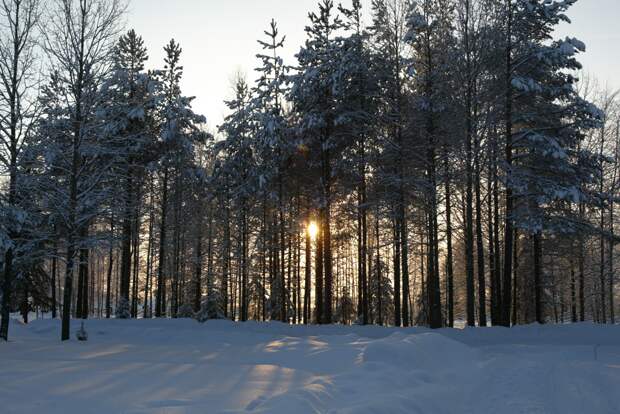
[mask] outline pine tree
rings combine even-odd
[[[224,175],[223,180],[232,192],[234,205],[233,210],[237,212],[239,235],[239,253],[237,259],[240,264],[241,282],[240,293],[240,319],[245,322],[248,318],[248,307],[249,303],[248,288],[248,231],[248,218],[251,196],[258,187],[254,155],[255,148],[251,139],[253,129],[250,92],[248,86],[243,78],[239,77],[236,81],[235,88],[235,98],[227,103],[231,113],[226,119],[220,130],[227,139],[219,144],[225,154],[225,161],[219,170],[220,174]]]
[[[412,5],[408,15],[406,40],[413,48],[412,69],[416,76],[414,83],[418,94],[417,105],[421,124],[418,147],[424,154],[422,163],[426,181],[423,189],[428,240],[428,264],[427,289],[429,313],[429,327],[438,329],[442,326],[439,248],[439,230],[438,215],[440,202],[438,188],[441,179],[439,175],[438,160],[445,139],[442,129],[441,115],[446,112],[446,108],[450,103],[450,91],[445,87],[450,84],[445,77],[451,56],[449,52],[453,48],[452,25],[454,9],[451,0],[433,1],[428,0]]]
[[[520,63],[511,75],[511,88],[513,92],[513,148],[517,156],[508,176],[508,185],[518,203],[511,217],[517,227],[531,235],[533,241],[534,269],[534,287],[537,323],[544,323],[543,292],[542,248],[544,234],[568,234],[583,230],[584,223],[579,223],[576,217],[569,217],[567,205],[593,202],[591,196],[582,185],[591,182],[596,173],[593,167],[593,156],[584,149],[580,149],[580,143],[584,138],[583,130],[596,127],[601,118],[600,111],[591,104],[579,97],[574,86],[577,80],[570,72],[581,69],[575,55],[585,50],[585,44],[575,39],[553,40],[552,35],[557,24],[567,19],[564,13],[574,2],[548,2],[522,1],[514,9],[514,24],[521,41],[515,51],[515,61]]]
[[[342,131],[340,133],[343,141],[349,143],[343,155],[349,163],[345,171],[353,171],[351,180],[357,194],[357,231],[358,293],[357,314],[358,320],[365,324],[369,324],[368,281],[368,260],[369,256],[368,245],[368,182],[369,156],[379,115],[379,101],[377,97],[380,93],[378,85],[376,61],[370,48],[371,33],[364,28],[362,18],[362,6],[360,1],[354,0],[350,9],[340,6],[339,9],[345,18],[344,24],[349,36],[343,40],[342,50],[341,76],[346,81],[342,87],[339,119],[338,123]]]
[[[173,246],[172,263],[173,276],[171,282],[171,315],[175,318],[181,303],[180,245],[184,182],[187,178],[188,171],[194,171],[196,148],[207,140],[208,136],[202,127],[206,120],[203,116],[196,114],[191,107],[192,97],[183,96],[180,86],[184,68],[179,64],[182,50],[179,44],[172,39],[165,47],[164,70],[156,72],[155,76],[160,86],[157,113],[158,146],[161,150],[157,170],[159,174],[160,208],[159,248],[156,303],[156,317],[164,317],[167,313],[167,281],[168,227],[172,227],[172,242]],[[168,213],[172,201],[174,214],[173,227],[169,225]]]
[[[313,156],[311,161],[320,172],[320,186],[317,190],[318,206],[317,204],[320,233],[319,250],[317,256],[317,269],[323,269],[316,274],[318,290],[317,294],[316,315],[318,323],[330,323],[332,319],[333,291],[333,265],[331,231],[331,221],[333,197],[333,176],[334,160],[338,159],[341,148],[336,138],[338,114],[335,110],[341,80],[338,76],[340,58],[341,40],[337,35],[343,24],[336,11],[332,0],[322,0],[319,4],[319,13],[309,13],[310,25],[306,28],[307,38],[305,45],[297,55],[299,73],[292,76],[292,85],[290,96],[294,110],[298,114],[300,121],[300,135],[304,137],[304,146],[310,149]]]
[[[100,114],[106,126],[105,132],[110,145],[116,150],[117,156],[115,171],[123,184],[119,190],[123,203],[123,210],[119,215],[122,219],[120,297],[129,304],[130,300],[131,260],[132,241],[135,237],[133,224],[138,218],[138,189],[142,187],[146,166],[153,160],[155,152],[153,134],[156,132],[148,129],[153,123],[147,119],[155,108],[157,96],[152,93],[155,88],[153,80],[144,71],[144,65],[148,57],[144,42],[133,29],[119,38],[114,57],[115,61],[114,71],[104,85],[103,92],[109,102]],[[131,306],[131,313],[135,318],[137,310],[135,306]]]
[[[389,188],[388,192],[393,208],[392,217],[394,253],[393,257],[394,281],[394,326],[400,326],[404,317],[408,319],[409,276],[408,265],[408,236],[406,216],[408,200],[406,199],[405,184],[406,179],[405,172],[406,145],[405,140],[405,78],[407,73],[405,37],[407,33],[407,13],[412,5],[408,0],[378,0],[373,2],[373,24],[370,30],[378,50],[375,64],[377,77],[382,89],[382,110],[384,114],[382,122],[386,129],[387,138],[393,144],[385,146],[383,153],[383,177]]]
[[[277,319],[286,322],[288,313],[287,306],[289,293],[285,289],[285,237],[286,225],[285,221],[287,189],[286,177],[290,158],[293,151],[293,146],[289,139],[289,127],[284,108],[288,86],[288,67],[284,64],[281,54],[286,36],[280,36],[276,22],[272,20],[269,28],[265,33],[266,39],[257,41],[264,51],[256,56],[262,63],[256,70],[259,76],[253,89],[252,114],[255,130],[255,150],[258,184],[257,190],[261,191],[263,200],[276,199],[277,218],[273,221],[277,240],[274,246],[278,265],[274,275],[278,289],[272,288],[271,297],[272,305],[278,304],[273,309],[278,311]]]

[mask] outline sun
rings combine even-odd
[[[317,236],[319,231],[317,224],[314,222],[310,222],[307,228],[308,234],[313,240],[316,239]]]

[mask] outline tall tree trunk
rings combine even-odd
[[[617,180],[620,157],[620,119],[618,119],[616,127],[615,140],[614,163],[612,179],[612,188],[610,192],[609,209],[610,236],[609,243],[608,261],[609,281],[609,289],[608,293],[610,305],[610,320],[611,324],[616,324],[615,311],[615,281],[614,258],[615,237],[614,214],[615,202],[612,195],[616,194],[617,188]]]
[[[537,232],[533,236],[534,272],[535,294],[535,305],[536,321],[540,324],[545,323],[544,319],[542,303],[542,293],[543,289],[542,284],[542,251],[541,234]]]
[[[229,314],[229,291],[228,287],[230,268],[230,247],[231,243],[230,228],[230,214],[229,195],[227,191],[225,195],[224,206],[225,213],[224,234],[223,264],[222,285],[222,295],[224,299],[224,313],[225,317],[234,316]]]
[[[110,223],[110,234],[111,234],[109,250],[108,266],[106,288],[106,319],[109,319],[111,316],[111,296],[112,282],[113,260],[114,246],[112,241],[114,234],[114,219],[112,216]]]
[[[402,264],[402,310],[402,322],[404,327],[409,327],[410,325],[409,313],[410,309],[409,302],[409,295],[410,291],[409,276],[408,233],[407,222],[405,212],[405,205],[404,207],[405,200],[401,198],[400,213],[400,228],[401,246],[402,252],[401,256]]]
[[[365,165],[360,168],[361,183],[358,190],[357,232],[358,242],[358,306],[357,313],[358,319],[365,325],[369,323],[368,318],[368,294],[367,271],[367,219],[366,198],[366,190]],[[363,142],[361,145],[362,158],[364,155]]]
[[[57,314],[57,295],[56,291],[57,269],[57,261],[58,251],[57,242],[55,238],[53,245],[53,254],[51,266],[52,267],[51,272],[51,280],[52,312],[52,318],[56,320]]]
[[[585,319],[585,282],[584,261],[584,257],[583,246],[580,242],[580,250],[578,258],[579,286],[579,321],[584,323]]]
[[[429,205],[430,213],[428,214],[429,224],[429,248],[431,267],[430,265],[428,273],[429,313],[429,324],[432,329],[442,328],[441,301],[441,289],[439,277],[439,256],[438,223],[437,215],[438,211],[437,190],[436,161],[436,156],[434,132],[434,124],[431,113],[427,121],[428,146],[429,144],[427,160],[428,164],[429,196],[430,196]],[[427,84],[427,96],[431,96],[432,86]],[[429,57],[429,68],[431,66]]]
[[[158,273],[155,316],[158,318],[166,316],[166,289],[165,270],[166,262],[165,258],[166,250],[166,242],[167,230],[166,225],[168,201],[168,190],[169,168],[165,166],[162,184],[162,193],[160,219],[159,249],[158,266]]]
[[[267,203],[265,195],[263,198],[262,207],[261,236],[262,242],[261,251],[262,249],[261,260],[261,277],[262,283],[261,302],[262,320],[266,321],[267,317],[266,312],[266,302],[267,292],[266,288],[267,284],[267,255],[268,251],[267,234]]]
[[[602,205],[600,215],[600,229],[601,233],[600,238],[600,243],[599,247],[600,251],[599,279],[600,285],[599,289],[601,314],[601,323],[606,323],[607,319],[606,306],[607,302],[606,297],[606,290],[607,281],[605,265],[606,265],[605,256],[606,245],[605,227],[605,207]],[[601,183],[601,193],[603,193],[603,183]]]
[[[518,312],[520,303],[518,295],[519,291],[518,276],[518,250],[519,234],[518,229],[514,229],[513,262],[513,270],[512,281],[513,279],[512,288],[512,324],[517,326],[518,322]]]
[[[399,327],[401,326],[401,285],[400,262],[400,255],[401,251],[400,240],[401,242],[400,233],[400,226],[398,223],[398,218],[393,221],[393,240],[394,244],[393,249],[393,264],[394,286],[394,326]]]
[[[375,232],[376,254],[376,262],[377,284],[377,297],[378,307],[377,311],[378,315],[378,323],[381,327],[384,323],[383,310],[383,287],[382,278],[383,278],[381,266],[381,249],[379,227],[379,207],[377,203],[375,215]]]
[[[466,120],[466,184],[465,217],[465,256],[466,278],[466,317],[468,326],[475,326],[475,294],[474,271],[474,230],[473,207],[473,139],[472,101],[473,99],[473,78],[471,60],[470,36],[469,32],[470,26],[470,16],[471,12],[470,1],[466,0],[465,7],[465,26],[464,37],[466,53],[466,66],[467,76],[465,112]]]
[[[172,240],[173,242],[173,255],[172,259],[173,275],[171,297],[171,314],[172,318],[177,318],[180,306],[181,292],[180,288],[181,280],[181,241],[182,223],[181,225],[182,195],[181,174],[177,171],[175,179],[175,190],[173,194],[174,215],[173,232]]]
[[[121,301],[124,301],[129,307],[130,293],[131,265],[131,246],[133,238],[132,232],[133,204],[133,180],[131,168],[125,179],[125,203],[122,224],[121,264],[120,285],[120,291]]]
[[[152,318],[152,295],[151,293],[153,289],[152,285],[153,273],[153,261],[154,229],[155,213],[154,190],[153,178],[151,175],[149,178],[150,201],[149,210],[149,221],[148,232],[147,253],[146,276],[145,296],[144,301],[143,318]]]
[[[333,286],[334,282],[333,275],[333,261],[331,237],[331,164],[329,150],[325,150],[325,173],[324,177],[325,183],[325,204],[323,220],[323,229],[322,233],[324,241],[323,242],[324,257],[323,257],[325,272],[324,291],[325,289],[324,305],[325,309],[323,317],[323,323],[332,323],[333,319],[333,314],[332,310],[333,302]]]
[[[491,279],[492,285],[491,289],[492,303],[492,326],[502,325],[502,289],[500,249],[499,185],[498,168],[497,138],[495,133],[492,145],[489,180],[489,234],[490,252],[490,263],[492,263],[491,274]]]
[[[61,331],[61,340],[64,341],[70,339],[70,325],[71,309],[72,297],[73,277],[75,254],[75,242],[73,237],[69,236],[67,239],[67,246],[66,263],[65,282],[63,304],[62,324]]]
[[[285,255],[286,249],[285,242],[285,228],[286,226],[284,214],[283,196],[284,198],[282,176],[280,173],[279,178],[279,188],[278,213],[279,227],[278,225],[279,233],[278,250],[279,256],[279,265],[277,274],[279,278],[279,300],[280,308],[279,313],[281,322],[287,322],[287,296],[285,276]]]
[[[140,253],[140,213],[139,208],[137,205],[133,220],[132,241],[133,270],[132,285],[131,316],[133,318],[137,318],[138,314],[139,290],[139,275]]]
[[[10,314],[10,303],[13,293],[12,289],[13,279],[12,271],[13,255],[13,249],[8,249],[5,255],[4,266],[4,274],[2,288],[2,317],[0,325],[0,339],[8,342],[8,334]]]
[[[312,255],[311,251],[312,245],[312,239],[309,231],[306,228],[305,237],[305,272],[304,295],[304,310],[303,323],[306,324],[310,323],[311,319],[311,265]],[[310,223],[308,219],[308,228]]]
[[[512,0],[506,0],[507,26],[505,39],[506,43],[505,89],[505,131],[506,135],[505,152],[505,159],[507,179],[505,208],[504,259],[502,310],[502,321],[504,326],[510,326],[511,309],[512,283],[513,227],[513,210],[514,206],[513,193],[510,181],[510,177],[513,159],[513,93],[512,80],[513,64],[512,51],[513,47],[512,40],[513,9]]]
[[[241,321],[248,321],[248,306],[249,302],[248,291],[248,277],[249,279],[248,270],[248,235],[247,212],[247,208],[244,200],[244,203],[242,209],[242,242],[241,281]]]
[[[75,106],[73,125],[73,133],[71,171],[69,177],[69,204],[68,219],[69,227],[66,239],[67,249],[64,296],[63,303],[63,313],[61,331],[61,340],[64,341],[70,339],[70,326],[71,308],[73,293],[73,281],[75,257],[77,248],[76,235],[80,235],[80,229],[78,223],[78,183],[82,157],[80,145],[82,140],[83,126],[82,100],[84,67],[83,54],[85,40],[83,34],[80,40],[80,49],[82,53],[78,58],[79,68],[77,72]]]
[[[476,135],[475,144],[475,157],[474,161],[475,177],[476,218],[476,242],[478,279],[479,321],[479,327],[487,327],[486,306],[486,280],[485,267],[484,248],[482,228],[483,212],[482,207],[481,184],[480,148],[480,139]]]
[[[614,241],[615,237],[614,226],[614,201],[610,198],[609,214],[610,228],[610,236],[608,244],[608,270],[609,274],[608,279],[608,293],[610,309],[609,311],[610,315],[610,323],[615,325],[615,303],[614,298],[615,294],[614,279],[615,281],[614,268]]]
[[[571,308],[571,322],[576,323],[578,319],[577,314],[576,291],[576,280],[574,263],[571,257],[570,262],[570,272],[571,276],[570,283]]]
[[[316,323],[320,324],[324,323],[324,302],[323,279],[323,252],[324,238],[323,233],[325,229],[324,222],[324,211],[321,207],[319,210],[319,233],[317,236],[317,245],[315,258],[316,262],[315,267],[315,315]]]
[[[193,308],[194,312],[199,312],[201,306],[202,292],[202,257],[203,253],[202,226],[202,215],[201,213],[197,230],[196,241],[196,253],[195,257],[194,278],[194,295]]]
[[[89,298],[88,279],[89,252],[88,248],[82,247],[79,252],[78,275],[78,286],[76,308],[76,318],[81,319],[87,319],[88,315],[88,296]],[[88,230],[86,226],[80,233],[80,239],[85,240],[88,236]]]
[[[446,284],[447,290],[446,294],[448,327],[453,328],[454,326],[454,276],[453,267],[452,216],[452,205],[451,172],[450,163],[447,150],[446,149],[445,162],[446,175],[445,182],[445,188],[446,224],[446,241],[447,245],[446,270]]]
[[[210,202],[208,208],[208,216],[207,255],[207,278],[206,282],[207,292],[207,297],[213,293],[214,287],[214,277],[213,254],[213,237],[214,239],[213,231],[214,221],[213,214],[213,208]],[[264,296],[264,285],[263,283],[263,298]]]

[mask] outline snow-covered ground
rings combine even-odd
[[[422,329],[397,330],[374,327],[296,327],[280,324],[234,323],[217,321],[200,324],[191,320],[87,321],[88,342],[59,343],[59,321],[39,320],[25,326],[15,323],[11,327],[12,342],[0,345],[0,412],[5,413],[242,413],[463,413],[580,413],[620,413],[620,327],[589,325],[547,326],[430,331]],[[80,324],[73,322],[74,332]]]

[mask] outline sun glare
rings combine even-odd
[[[314,222],[310,222],[307,229],[309,235],[313,240],[316,239],[317,236],[319,231],[317,224]]]

